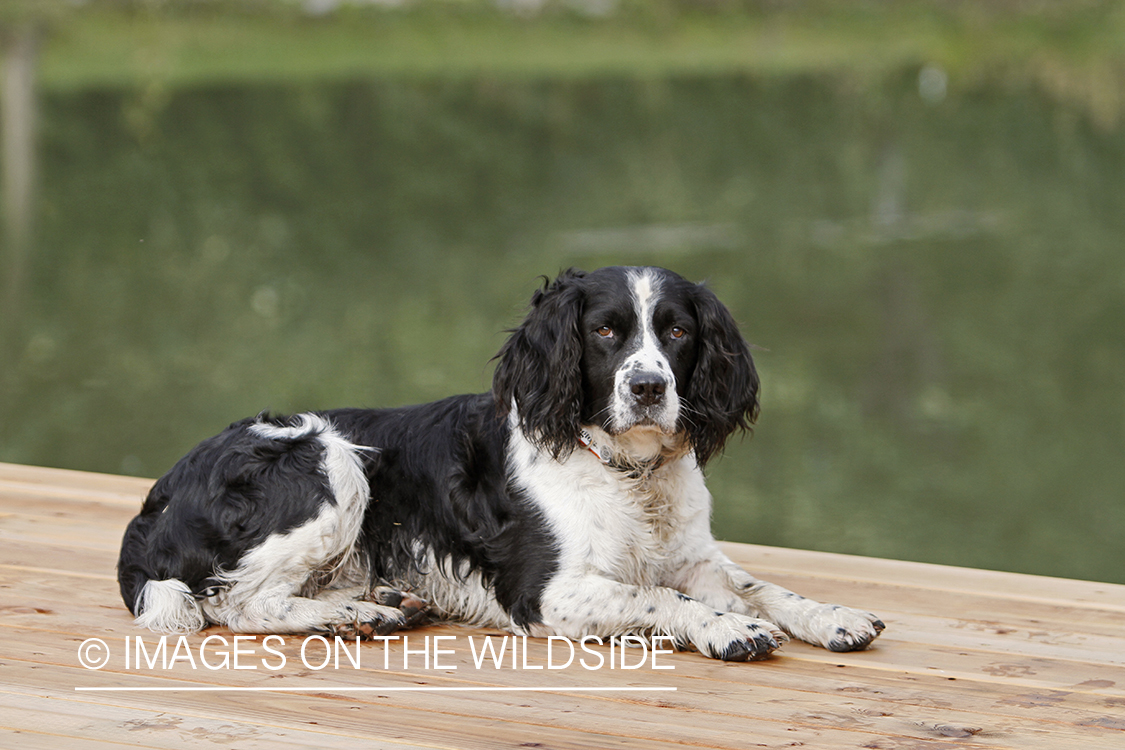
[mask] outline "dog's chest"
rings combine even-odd
[[[701,481],[695,481],[696,468],[667,466],[658,475],[642,480],[631,479],[580,453],[561,462],[540,460],[522,465],[516,479],[542,513],[559,548],[561,566],[580,573],[592,572],[634,585],[665,585],[696,545],[695,535],[708,534],[709,498]]]
[[[610,492],[608,502],[592,515],[591,521],[579,532],[588,536],[589,542],[585,555],[587,563],[620,581],[640,585],[656,585],[666,580],[668,571],[679,568],[683,549],[681,534],[687,525],[684,503],[661,482],[647,482],[634,487],[626,487],[617,492]]]

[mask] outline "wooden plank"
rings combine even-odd
[[[668,658],[679,668],[659,675],[661,682],[679,688],[678,693],[658,698],[661,709],[672,706],[695,715],[714,714],[726,729],[738,728],[744,720],[805,725],[854,731],[878,727],[881,731],[924,741],[938,727],[962,727],[964,736],[974,736],[970,729],[978,729],[995,737],[1021,737],[1019,747],[1054,747],[1034,740],[1041,730],[1074,731],[1083,726],[1097,726],[1105,717],[1090,700],[1082,708],[1074,701],[1065,715],[1056,710],[1067,696],[1057,692],[1048,695],[1055,714],[1050,721],[1028,718],[1023,708],[1047,694],[1010,692],[1010,700],[998,703],[999,711],[990,710],[975,699],[956,707],[949,701],[934,701],[933,688],[949,681],[931,674],[928,685],[915,686],[915,706],[900,697],[895,712],[887,712],[888,690],[875,691],[865,696],[844,687],[855,682],[855,674],[833,669],[808,670],[799,679],[783,667],[768,671],[767,664],[737,665],[702,663],[697,655],[683,654]],[[448,658],[459,669],[437,674],[418,669],[407,672],[373,670],[320,673],[301,676],[331,693],[333,685],[412,685],[419,681],[432,684],[540,685],[565,683],[578,686],[606,684],[606,674],[571,670],[546,684],[544,673],[518,670],[474,670],[465,650]],[[493,698],[468,695],[412,696],[412,708],[463,712],[467,715],[488,716],[495,705]],[[43,634],[35,633],[31,645],[13,631],[5,639],[8,648],[38,649],[37,659],[51,664],[76,661],[57,640],[44,645]],[[583,727],[621,727],[629,723],[617,717],[615,706],[605,707],[604,702],[618,699],[593,697],[585,701]],[[176,682],[178,676],[200,685],[196,671],[143,671],[99,673],[103,682],[135,681],[138,676],[156,676]],[[223,684],[249,685],[262,683],[260,673],[223,673]],[[649,725],[661,717],[648,717],[641,707],[652,700],[643,698],[630,699],[630,717]],[[770,701],[746,703],[765,688],[762,671],[790,684],[770,683]],[[531,640],[532,664],[546,659],[542,642]],[[666,726],[658,736],[685,741],[684,732]],[[518,699],[526,708],[549,700],[538,694]],[[716,744],[707,731],[691,730],[693,740]],[[839,655],[862,670],[865,654]],[[298,651],[292,647],[285,650],[296,664]],[[793,664],[789,659],[777,659],[777,665]],[[396,698],[389,694],[378,698],[393,702]],[[371,697],[347,697],[370,703]],[[427,629],[431,634],[451,630]],[[558,694],[567,694],[567,688],[559,687]],[[760,735],[763,729],[755,725],[752,729]],[[72,636],[71,648],[80,640]]]
[[[553,740],[571,735],[573,745],[603,747],[613,742],[630,744],[659,738],[659,743],[724,748],[743,748],[746,736],[772,743],[799,741],[819,747],[855,747],[883,736],[926,742],[952,736],[951,727],[958,727],[956,734],[970,747],[1052,748],[1056,746],[1035,741],[1041,730],[1020,729],[1016,721],[981,724],[948,723],[950,718],[977,721],[979,716],[960,717],[947,710],[923,709],[921,721],[886,715],[886,711],[837,710],[807,696],[757,703],[727,701],[735,705],[714,707],[723,694],[713,691],[699,691],[658,703],[643,698],[610,698],[566,692],[505,694],[457,693],[363,694],[345,693],[326,685],[323,692],[310,695],[224,693],[222,700],[239,708],[224,705],[224,713],[253,713],[259,721],[276,721],[276,709],[315,703],[318,716],[328,713],[344,704],[378,712],[380,718],[393,722],[398,731],[414,728],[399,736],[421,742],[435,736],[414,725],[457,727],[462,737],[478,735],[486,748],[500,736],[527,737],[550,726]],[[99,702],[127,707],[142,699],[146,707],[214,705],[214,697],[197,693],[99,694]],[[334,727],[350,733],[370,731],[365,722],[352,720]],[[70,670],[70,676],[80,685],[98,679],[83,670]],[[396,681],[404,677],[383,675],[383,680]]]
[[[0,481],[22,483],[66,490],[95,490],[115,492],[139,492],[143,495],[154,484],[155,479],[56,468],[7,463],[0,462]]]
[[[122,506],[137,508],[155,480],[40,467],[32,467],[0,463],[0,495],[11,493],[15,494],[48,496],[62,500],[95,501]]]
[[[1013,654],[1125,666],[1125,632],[1112,635],[1050,631],[1039,628],[1034,630],[991,622],[983,623],[963,619],[909,614],[902,614],[895,617],[896,628],[891,639],[945,647],[990,651],[998,655]]]
[[[1121,669],[1107,664],[988,651],[891,640],[866,653],[870,656],[864,663],[866,667],[913,674],[930,673],[957,680],[991,681],[1011,684],[1016,683],[1031,689],[1051,689],[1063,685],[1068,686],[1091,682],[1100,683],[1114,683],[1114,694],[1122,694],[1116,684],[1121,678]],[[789,658],[800,658],[824,664],[841,663],[833,654],[797,643],[789,645]]]
[[[730,555],[761,576],[817,598],[866,607],[882,614],[891,627],[869,652],[840,655],[792,642],[776,657],[756,664],[723,664],[689,653],[665,655],[670,671],[475,669],[466,642],[487,632],[451,627],[410,631],[410,638],[451,634],[457,645],[440,670],[372,668],[367,659],[382,656],[377,643],[363,646],[364,669],[317,672],[299,664],[299,635],[284,642],[289,665],[278,673],[248,670],[127,670],[112,664],[100,673],[79,667],[77,645],[95,635],[113,645],[140,634],[119,599],[112,571],[120,536],[150,481],[0,465],[0,704],[4,709],[0,726],[23,747],[214,746],[207,734],[230,746],[355,746],[484,748],[534,746],[573,748],[809,746],[839,748],[1119,748],[1125,738],[1125,630],[1121,627],[1125,588],[1121,586],[730,544]],[[127,686],[269,687],[303,685],[314,692],[200,693],[196,692],[92,693],[73,689],[110,685]],[[551,687],[551,692],[397,692],[389,688],[418,687]],[[671,693],[586,693],[579,688],[657,685],[677,688]],[[546,662],[546,642],[530,639],[527,658],[532,665]],[[398,643],[389,649],[392,661],[403,656]],[[382,691],[355,693],[350,688],[373,686]],[[232,635],[216,627],[207,634]]]
[[[885,634],[876,647],[862,654],[862,662],[868,669],[883,669],[912,674],[937,674],[962,679],[1017,681],[1032,689],[1101,681],[1117,681],[1125,649],[1125,639],[1104,639],[1092,645],[1063,647],[1049,642],[1039,643],[992,634],[976,639],[970,636],[959,640],[943,637],[944,632],[959,633],[964,623],[944,622],[938,630],[926,631],[927,622],[913,627],[909,621],[901,621],[901,632]],[[0,625],[31,629],[44,634],[70,634],[76,619],[83,623],[84,632],[94,635],[122,637],[138,633],[123,605],[118,604],[116,590],[110,590],[98,601],[91,601],[78,608],[53,599],[19,598],[19,604],[0,603]],[[849,658],[793,642],[778,652],[778,658],[807,660],[831,666]],[[455,627],[447,631],[461,638],[467,635]],[[1124,685],[1110,689],[1112,694],[1125,694]]]
[[[93,748],[122,747],[178,750],[186,745],[218,744],[230,749],[271,747],[284,748],[354,748],[357,741],[368,737],[318,728],[311,730],[249,722],[234,725],[226,718],[217,719],[178,710],[172,713],[135,704],[125,707],[87,700],[59,691],[37,693],[0,690],[0,700],[5,708],[1,731],[19,732],[20,747],[35,747],[34,739],[40,739],[44,748],[83,747],[74,740],[80,737]],[[407,744],[382,740],[380,750],[417,750],[421,747],[442,747],[434,744]]]
[[[19,748],[19,750],[58,750],[62,748],[69,750],[111,750],[124,746],[120,742],[96,740],[90,739],[77,735],[68,727],[58,731],[51,731],[46,728],[54,726],[48,717],[47,721],[35,727],[27,729],[12,729],[0,727],[0,748]],[[142,745],[131,745],[131,747],[146,747]]]
[[[925,563],[879,559],[832,553],[765,547],[759,545],[723,543],[724,549],[733,559],[751,570],[785,571],[808,574],[845,581],[863,581],[877,583],[895,583],[925,590],[931,589],[981,594],[987,593],[1039,602],[1067,602],[1074,606],[1106,607],[1125,613],[1125,585],[1038,576],[1007,572],[962,568]]]
[[[889,631],[865,656],[869,664],[891,663],[900,670],[913,663],[914,671],[957,669],[961,674],[972,667],[987,675],[1038,674],[1045,669],[1063,670],[1075,683],[1106,678],[1102,675],[1125,663],[1125,635],[1118,638],[1070,634],[1068,643],[1050,634],[1039,634],[944,618],[899,615],[893,620],[898,631]],[[83,610],[81,620],[91,632],[130,632],[130,619],[112,582],[75,589],[68,581],[53,585],[51,576],[42,574],[24,579],[11,575],[0,575],[0,623],[32,627],[48,632],[68,632],[73,621],[68,611],[80,606]],[[820,650],[808,650],[804,657],[826,662],[838,661],[838,656]],[[794,643],[781,650],[781,654],[792,655],[799,644]],[[916,648],[917,654],[908,656],[903,649]],[[1019,659],[1032,659],[1021,667]]]
[[[1091,628],[1088,632],[1070,633],[1045,626],[1041,621],[1021,622],[1003,610],[1009,602],[994,600],[988,614],[993,620],[981,621],[964,618],[936,617],[883,609],[882,614],[891,624],[892,629],[879,641],[880,645],[902,638],[949,648],[987,649],[996,652],[998,657],[1007,654],[1054,656],[1073,661],[1093,661],[1113,665],[1125,665],[1125,630],[1115,621],[1101,629]],[[34,615],[49,614],[38,610],[59,611],[58,603],[83,604],[108,610],[118,625],[124,622],[125,613],[112,578],[108,574],[102,583],[75,588],[72,580],[45,572],[0,568],[0,621],[52,628],[50,621]],[[1076,621],[1089,608],[1059,613],[1060,621]]]
[[[676,681],[682,677],[669,671],[666,680],[673,680],[673,685],[683,685],[686,689],[692,686],[692,681],[700,674],[708,676],[710,680],[725,684],[730,688],[741,685],[747,688],[760,685],[760,673],[765,669],[764,665],[714,665],[710,662],[699,663],[701,658],[690,654],[677,654],[679,668],[687,667],[690,673],[682,678],[687,681]],[[808,692],[810,685],[818,685],[828,677],[838,680],[846,674],[850,675],[853,672],[840,671],[838,667],[826,672],[822,662],[811,662],[811,668],[819,665],[819,669],[807,669],[802,679],[808,684],[791,686]],[[39,649],[42,653],[44,638],[42,633],[33,633],[31,642],[25,642],[16,630],[12,629],[5,638],[10,648],[17,648]],[[863,668],[863,663],[870,654],[823,654],[823,652],[806,647],[797,647],[809,653],[835,660],[850,660],[850,667]],[[495,684],[496,675],[488,675],[487,670],[483,676],[477,671],[468,672],[462,671],[460,679],[470,674],[474,680],[484,679],[490,684]],[[513,684],[513,680],[517,681],[521,678],[530,675],[531,680],[536,680],[540,677],[530,672],[522,672],[516,675],[501,675],[504,679],[504,684]],[[580,672],[576,675],[567,675],[572,681],[576,676],[582,684],[598,684],[597,675],[585,675]],[[533,659],[544,659],[544,654],[542,644],[531,640]],[[54,661],[74,661],[72,654],[66,653],[65,644],[60,652],[54,654]],[[775,662],[779,665],[794,666],[796,662],[788,657],[765,662],[765,666]],[[941,686],[945,683],[946,679],[926,672],[920,677],[929,677],[931,682]],[[959,708],[963,711],[970,711],[980,706],[974,701]],[[777,669],[776,676],[789,676],[791,672],[785,669]],[[78,643],[79,637],[71,635],[69,640],[72,649]],[[458,663],[462,670],[470,667],[465,659]],[[714,676],[714,671],[727,677],[721,680]],[[680,702],[683,696],[676,695],[675,700]],[[296,658],[295,652],[290,650],[290,657]],[[453,628],[442,632],[457,632]],[[709,698],[709,705],[713,706],[713,699]],[[460,632],[461,639],[467,634]],[[426,677],[423,671],[419,676]],[[1029,687],[1023,685],[1025,692]],[[965,689],[962,684],[958,689]],[[692,706],[698,709],[702,706]],[[894,675],[894,671],[887,674]],[[1018,705],[1018,701],[1011,704]],[[666,677],[662,674],[661,679]]]
[[[91,533],[95,530],[83,525],[78,518],[62,518],[58,519],[38,518],[9,514],[0,518],[0,543],[5,544],[26,543],[31,546],[48,545],[103,551],[116,556],[119,550],[124,527],[111,528],[103,533]]]
[[[413,744],[487,749],[501,747],[520,747],[549,733],[552,747],[591,749],[613,747],[631,748],[636,747],[671,748],[683,744],[667,741],[649,726],[619,715],[623,722],[637,727],[642,736],[630,736],[631,727],[616,722],[603,732],[586,720],[587,707],[599,702],[586,696],[570,696],[562,694],[475,695],[476,700],[466,699],[465,694],[443,694],[439,696],[423,693],[384,695],[334,693],[329,691],[312,694],[272,693],[109,693],[96,696],[100,704],[125,708],[139,706],[163,711],[211,717],[218,709],[229,721],[288,728],[308,728],[311,719],[318,726],[330,727],[330,731],[352,737]],[[72,683],[83,686],[98,679],[84,670],[71,670]],[[729,734],[719,743],[693,743],[706,747],[732,748],[740,746]],[[149,677],[134,677],[137,684],[158,681]],[[547,704],[546,710],[531,703]],[[783,737],[779,729],[772,733]]]
[[[1125,632],[1121,625],[1125,616],[1110,604],[1077,603],[1059,599],[1043,602],[1030,601],[1021,596],[1006,596],[1002,593],[947,590],[936,588],[915,588],[905,584],[858,581],[838,581],[810,574],[772,572],[761,575],[766,579],[815,599],[859,607],[876,612],[890,624],[891,613],[934,614],[948,613],[956,618],[994,624],[999,629],[1014,627],[1037,631],[1086,632],[1112,636]]]
[[[988,717],[960,716],[947,709],[932,709],[928,712],[933,718],[927,721],[919,715],[882,701],[872,701],[863,706],[849,701],[843,706],[822,705],[818,700],[807,700],[800,706],[771,701],[772,709],[781,712],[797,710],[784,718],[787,728],[783,738],[794,737],[791,733],[801,720],[800,711],[806,711],[806,721],[850,723],[852,731],[860,731],[856,725],[868,719],[881,735],[912,736],[888,730],[899,724],[913,735],[922,734],[970,738],[988,734],[990,738],[979,743],[985,746],[1058,747],[1057,741],[1063,737],[1083,737],[1091,742],[1090,747],[1112,747],[1120,736],[1106,730],[1096,734],[1073,727],[1060,726],[1058,722],[1022,720],[1025,728],[1005,727],[1001,722],[992,722]],[[560,703],[560,697],[535,694],[530,698],[522,698],[517,702],[497,705],[495,700],[472,702],[444,697],[432,699],[439,702],[436,712],[447,715],[451,712],[466,711],[465,716],[479,715],[481,705],[499,712],[503,720],[518,707],[531,718],[529,702],[543,703],[548,721],[551,711],[571,710],[585,717],[584,726],[601,721],[588,707],[592,701],[584,697],[575,698],[578,704]],[[740,729],[738,717],[726,711],[711,710],[706,712],[696,711],[686,717],[688,721],[718,722],[730,729]],[[144,695],[144,707],[168,705],[169,709],[182,710],[184,701],[166,694]],[[339,695],[336,699],[383,706],[402,702],[401,698],[383,696],[373,699]],[[645,720],[644,707],[633,701],[629,706],[629,716]],[[1055,709],[1047,697],[1042,697],[1026,706],[1032,711],[1044,707]],[[754,725],[751,736],[776,738],[778,734]],[[190,694],[185,698],[202,709],[215,703]],[[420,705],[418,693],[410,697],[410,709],[417,711],[428,711],[428,707]],[[106,699],[132,706],[138,698],[114,696]],[[664,704],[656,707],[665,713],[672,707],[683,720],[683,707]],[[715,745],[696,732],[690,744]],[[607,717],[616,732],[621,732],[616,713]],[[665,738],[665,726],[650,735]],[[1049,741],[1041,742],[1035,739],[1049,734]],[[970,723],[955,723],[958,718],[968,718]],[[1092,728],[1098,717],[1086,719]],[[303,700],[318,700],[326,696],[317,695]],[[466,704],[462,709],[452,705],[458,702]],[[381,708],[379,712],[381,716],[386,712]],[[959,726],[961,731],[953,732]],[[611,705],[607,710],[613,712]]]
[[[82,519],[92,527],[111,527],[124,529],[125,524],[141,509],[142,499],[138,498],[137,502],[129,506],[86,498],[76,499],[60,499],[57,495],[37,494],[22,492],[0,493],[3,498],[4,510],[9,514],[18,516],[54,518],[69,518]]]
[[[0,547],[0,566],[57,572],[61,575],[72,574],[83,576],[97,575],[108,580],[115,580],[116,554],[110,555],[100,546],[92,548],[40,541],[23,541],[16,539],[7,539]]]

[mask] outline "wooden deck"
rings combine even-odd
[[[120,536],[150,483],[144,480],[0,464],[0,746],[15,748],[351,748],[686,748],[1040,748],[1125,749],[1125,586],[1027,576],[744,545],[729,545],[729,553],[755,573],[813,597],[865,607],[881,614],[889,628],[870,651],[840,655],[792,642],[765,663],[723,664],[692,653],[659,654],[635,669],[609,668],[610,648],[591,648],[605,661],[595,670],[596,655],[580,651],[566,669],[546,669],[547,642],[531,638],[515,663],[474,665],[474,652],[489,632],[449,627],[409,631],[406,670],[402,642],[363,644],[356,669],[346,655],[322,668],[325,643],[293,635],[267,644],[259,637],[234,642],[234,634],[215,628],[201,654],[204,636],[168,640],[161,663],[158,636],[135,628],[117,593],[114,567]],[[241,651],[238,664],[221,665],[224,646]],[[565,644],[552,644],[553,666],[566,662]],[[100,659],[109,657],[102,669],[83,668],[79,658]],[[629,667],[646,653],[636,647],[623,653]],[[145,649],[138,667],[137,638]]]

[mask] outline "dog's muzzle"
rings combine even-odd
[[[655,426],[666,432],[674,430],[678,416],[678,399],[675,394],[674,385],[665,374],[652,370],[638,370],[624,377],[617,390],[613,417],[610,431],[620,433],[638,426],[646,425]]]

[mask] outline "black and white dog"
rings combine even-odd
[[[419,406],[379,410],[348,409],[244,420],[198,445],[157,482],[125,534],[117,571],[122,594],[139,625],[163,632],[194,632],[213,622],[246,633],[384,634],[427,617],[508,629],[519,634],[572,637],[660,633],[719,660],[761,659],[787,640],[787,634],[836,651],[863,649],[884,629],[873,614],[816,602],[752,577],[721,553],[710,531],[711,500],[702,469],[734,431],[747,429],[757,416],[759,382],[746,344],[728,311],[709,290],[661,268],[618,268],[566,272],[534,294],[530,312],[500,350],[491,393],[455,397]]]

